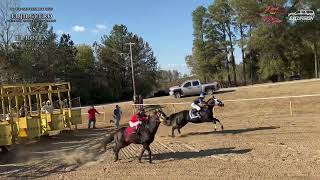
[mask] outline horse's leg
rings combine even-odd
[[[149,157],[149,163],[152,163],[152,159],[151,158],[152,154],[149,144],[146,149],[147,149]]]
[[[118,161],[119,154],[120,148],[116,145],[113,150],[115,154],[115,158],[114,162]]]
[[[145,145],[144,143],[143,148],[140,154],[139,159],[139,163],[141,163],[141,159],[144,153],[144,152],[146,149],[148,145],[146,143]]]
[[[214,131],[216,131],[217,127],[215,119],[213,122],[214,124]]]
[[[222,132],[224,130],[224,126],[223,125],[220,121],[219,119],[215,118],[214,117],[214,121],[219,123],[221,127]]]
[[[175,137],[174,132],[174,130],[178,128],[177,125],[176,125],[172,127],[172,137]]]
[[[180,129],[185,126],[188,122],[186,121],[184,122],[178,126],[178,131],[180,135],[181,133]]]

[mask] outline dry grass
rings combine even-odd
[[[238,102],[226,102],[225,107],[223,108],[215,108],[216,115],[226,118],[234,116],[241,116],[245,117],[248,116],[248,109],[250,112],[250,116],[257,115],[261,115],[261,116],[277,114],[290,115],[290,111],[289,106],[291,100],[294,114],[307,113],[313,113],[320,114],[320,97],[307,97],[305,98],[277,99],[250,101]],[[224,92],[215,94],[215,97],[222,100],[230,100],[248,98],[274,97],[283,96],[292,96],[312,94],[316,94],[320,93],[320,81],[314,81],[310,82],[294,83],[276,85],[274,84],[249,88],[240,88],[231,92]],[[97,116],[97,123],[99,127],[104,127],[113,125],[110,121],[112,118],[113,110],[115,103],[101,107],[97,107],[97,111],[106,113]],[[145,104],[151,104],[177,102],[192,102],[196,97],[187,97],[178,99],[168,96],[164,97],[145,99]],[[189,104],[184,104],[182,105],[172,105],[150,106],[146,108],[156,108],[160,107],[168,114],[191,108]],[[118,103],[121,107],[123,112],[122,124],[126,124],[134,110],[131,102]],[[87,121],[87,115],[85,115],[88,109],[83,109],[83,122],[88,122]],[[84,123],[83,128],[88,125]]]

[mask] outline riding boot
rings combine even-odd
[[[136,132],[139,136],[140,134],[140,128],[139,126],[136,130]]]
[[[201,116],[200,111],[197,111],[197,116],[201,117],[199,116]]]

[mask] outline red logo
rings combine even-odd
[[[267,6],[264,10],[262,16],[262,20],[267,23],[270,24],[278,24],[282,22],[282,20],[280,18],[281,15],[284,14],[285,11],[284,8],[280,7],[272,6]]]

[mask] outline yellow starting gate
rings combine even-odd
[[[60,131],[67,128],[71,129],[72,124],[76,126],[82,123],[78,115],[82,111],[79,109],[72,109],[70,96],[71,86],[69,82],[65,82],[61,83],[47,83],[25,84],[4,85],[0,85],[1,111],[2,115],[0,119],[0,147],[12,145],[16,141],[23,138],[30,139],[50,134],[53,131]],[[53,111],[52,112],[44,111],[44,102],[48,102],[47,106],[51,106]],[[53,99],[58,99],[58,104],[54,108]],[[25,111],[23,116],[20,111]],[[62,98],[66,103],[63,103]]]

